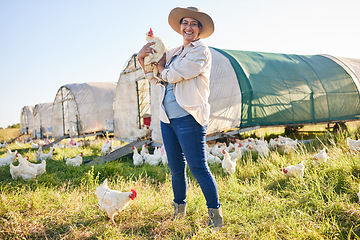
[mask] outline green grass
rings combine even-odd
[[[222,172],[221,165],[210,165],[211,170],[217,181],[226,226],[219,231],[214,232],[207,228],[207,210],[201,190],[189,171],[188,205],[187,218],[174,222],[170,221],[173,211],[171,204],[173,199],[170,172],[167,166],[147,166],[137,167],[133,166],[131,156],[127,156],[114,162],[92,166],[71,167],[65,166],[64,157],[73,157],[82,151],[86,160],[100,155],[100,145],[93,148],[88,147],[80,149],[57,149],[53,160],[47,161],[47,173],[27,182],[20,180],[12,180],[9,171],[9,166],[0,166],[0,239],[217,239],[358,239],[360,235],[360,214],[357,193],[359,189],[360,167],[360,154],[350,152],[345,143],[346,137],[358,138],[359,133],[357,129],[348,133],[318,135],[313,142],[300,146],[297,152],[285,155],[272,151],[268,158],[259,158],[254,154],[245,154],[237,164],[236,174],[230,176]],[[110,223],[106,213],[99,210],[95,189],[107,177],[109,181],[110,188],[128,192],[132,188],[136,189],[138,196],[129,206],[115,217],[116,226]],[[281,172],[282,167],[292,164],[296,164],[302,161],[307,165],[303,179],[287,179]],[[323,148],[327,148],[329,157],[328,164],[319,166],[311,165],[314,153]],[[34,160],[35,150],[30,149],[30,144],[18,147],[14,144],[9,146]],[[5,156],[5,150],[0,148],[0,157]]]

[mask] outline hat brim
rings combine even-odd
[[[211,17],[205,13],[191,10],[190,9],[177,7],[172,10],[169,15],[168,20],[169,24],[174,30],[180,34],[182,34],[180,30],[180,21],[182,18],[187,17],[193,18],[197,20],[201,23],[202,27],[201,32],[199,36],[199,38],[206,38],[210,36],[214,31],[214,25],[213,21]]]

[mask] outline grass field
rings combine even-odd
[[[73,157],[83,151],[86,160],[100,155],[100,146],[72,149],[57,149],[53,159],[47,161],[47,173],[27,182],[20,180],[12,181],[8,166],[0,166],[0,239],[217,239],[358,239],[360,235],[360,214],[357,193],[359,189],[360,167],[360,154],[350,152],[345,142],[347,136],[358,140],[360,134],[356,124],[349,133],[308,135],[315,140],[307,144],[302,144],[296,152],[284,155],[272,150],[268,158],[260,158],[255,154],[247,153],[238,161],[236,173],[230,176],[224,173],[220,165],[210,165],[217,182],[224,215],[225,227],[216,233],[207,228],[207,211],[204,198],[198,185],[189,171],[188,205],[187,218],[174,222],[170,221],[173,211],[171,204],[173,200],[169,167],[160,165],[153,167],[146,165],[139,167],[133,166],[131,155],[110,163],[91,166],[70,167],[65,164],[63,157]],[[110,188],[125,191],[135,188],[139,196],[127,208],[115,217],[116,226],[110,223],[106,213],[99,210],[95,189],[107,177],[109,181]],[[305,176],[301,179],[294,178],[288,179],[281,172],[282,168],[302,161],[306,164]],[[312,165],[313,154],[325,147],[330,158],[326,165]],[[30,149],[30,144],[19,146],[12,144],[10,148],[30,157],[33,162],[35,150]],[[1,158],[5,155],[5,149],[0,149]],[[258,130],[250,134],[260,134]],[[270,135],[269,131],[260,133]]]
[[[20,130],[16,128],[8,128],[6,129],[0,129],[0,141],[1,143],[5,141],[9,142],[16,137],[19,136],[20,132]]]

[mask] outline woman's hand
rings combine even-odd
[[[154,42],[150,42],[152,43],[148,43],[144,45],[138,53],[137,56],[137,58],[143,69],[145,69],[144,62],[144,58],[150,54],[148,53],[153,53],[154,51],[154,49],[150,47],[152,45],[156,43]]]

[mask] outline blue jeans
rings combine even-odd
[[[219,201],[218,192],[216,182],[208,166],[205,155],[206,133],[206,126],[202,126],[190,115],[187,116],[171,119],[169,124],[161,122],[161,129],[164,145],[168,159],[168,163],[172,176],[172,185],[174,196],[174,202],[178,204],[182,204],[186,203],[187,182],[186,171],[186,166],[188,165],[194,177],[195,177],[199,184],[205,197],[208,208],[219,208],[221,205]]]

